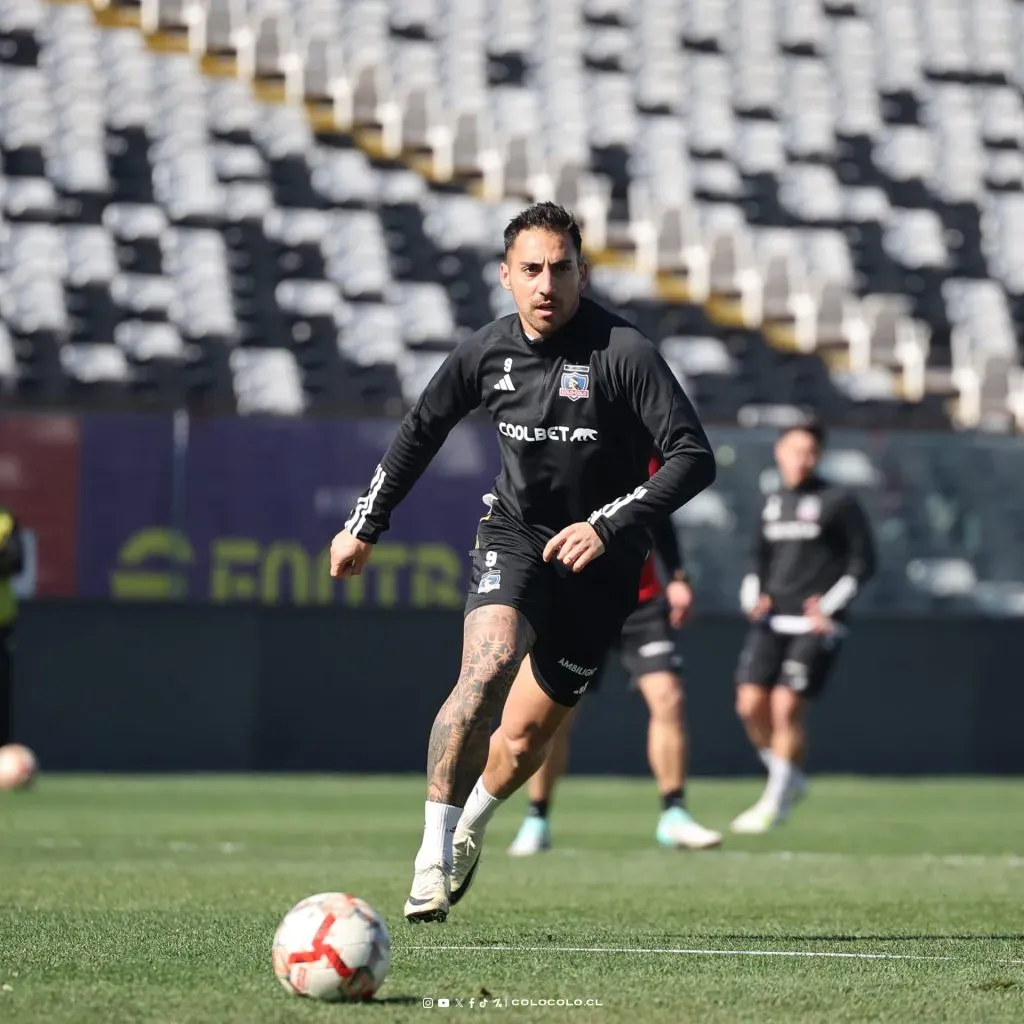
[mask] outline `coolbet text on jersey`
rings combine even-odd
[[[713,482],[716,468],[710,446],[692,406],[654,344],[624,320],[584,298],[574,318],[551,338],[528,340],[516,313],[492,322],[455,348],[407,415],[345,527],[356,537],[373,543],[388,526],[390,514],[419,477],[456,423],[482,404],[496,427],[503,467],[493,489],[502,515],[520,531],[528,549],[540,554],[546,541],[568,524],[590,521],[609,551],[618,549],[646,555],[650,548],[650,528]],[[652,440],[664,464],[649,477]]]

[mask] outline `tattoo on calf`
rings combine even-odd
[[[507,606],[483,606],[466,616],[461,670],[457,684],[435,718],[428,747],[428,800],[463,807],[486,763],[492,722],[502,707],[523,659],[535,641],[533,630],[519,612]]]

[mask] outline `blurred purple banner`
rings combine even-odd
[[[129,600],[189,599],[202,601],[313,604],[340,602],[354,607],[460,607],[464,600],[468,553],[483,506],[481,496],[489,490],[500,465],[492,429],[464,423],[456,430],[392,519],[392,526],[378,545],[369,570],[357,579],[338,583],[328,576],[328,545],[365,487],[398,425],[392,421],[206,419],[189,421],[155,417],[141,428],[139,416],[89,419],[83,434],[83,462],[90,467],[82,493],[79,594]]]
[[[94,414],[79,417],[81,476],[78,525],[78,595],[84,597],[163,599],[187,597],[176,572],[184,544],[172,535],[174,468],[173,422],[170,416],[122,414]]]

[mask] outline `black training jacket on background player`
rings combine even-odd
[[[483,403],[496,427],[503,467],[494,487],[499,513],[518,529],[538,556],[547,540],[570,523],[590,521],[610,552],[619,545],[641,554],[650,549],[650,527],[710,485],[716,476],[712,450],[692,406],[656,347],[625,320],[584,299],[572,320],[548,339],[529,341],[516,313],[494,321],[454,348],[406,417],[345,526],[355,537],[373,543],[388,528],[390,515],[421,475],[455,424]],[[652,439],[665,464],[649,477]]]
[[[845,489],[830,485],[819,477],[813,477],[797,488],[780,490],[767,496],[762,511],[756,546],[755,572],[744,581],[744,606],[752,607],[759,592],[771,596],[773,614],[803,616],[803,604],[810,596],[820,596],[821,611],[828,617],[840,616],[875,570],[874,540],[866,517],[858,501]]]

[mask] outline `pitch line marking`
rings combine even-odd
[[[911,853],[878,854],[846,852],[719,850],[713,854],[714,860],[803,862],[810,863],[851,863],[889,866],[894,863],[931,864],[954,867],[1002,867],[1019,868],[1024,867],[1024,857],[1013,854],[945,854]],[[564,858],[584,856],[594,857],[593,849],[563,847],[552,853]]]
[[[609,953],[614,954],[661,954],[687,956],[739,956],[762,957],[820,958],[882,960],[909,960],[943,962],[966,961],[964,957],[913,954],[775,950],[730,950],[634,947],[575,947],[553,946],[475,945],[439,945],[435,946],[404,946],[395,951],[426,952],[431,951],[464,952],[490,951],[513,952]],[[997,959],[986,962],[1019,965],[1024,965],[1024,959]]]

